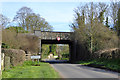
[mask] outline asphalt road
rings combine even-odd
[[[60,75],[64,78],[118,78],[118,73],[117,72],[107,71],[103,69],[100,69],[91,67],[83,66],[79,64],[75,64],[65,63],[52,63],[51,65],[55,70],[59,72]]]

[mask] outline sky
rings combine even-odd
[[[86,2],[81,2],[84,0],[0,0],[0,13],[1,13],[12,20],[14,16],[15,16],[17,11],[21,8],[25,6],[31,8],[36,14],[40,14],[41,17],[45,18],[48,23],[52,26],[53,26],[53,30],[55,31],[70,32],[71,30],[72,29],[68,26],[73,22],[74,16],[74,12],[73,10],[77,7],[85,3]],[[111,0],[97,0],[98,2],[101,1],[105,2],[109,2]],[[85,0],[88,2],[92,1],[95,2],[97,1],[95,0]]]

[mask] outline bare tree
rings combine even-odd
[[[104,23],[104,18],[107,16],[104,16],[105,14],[106,9],[107,9],[107,5],[102,5],[102,3],[97,4],[91,3],[90,4],[86,4],[82,6],[79,6],[79,8],[75,9],[75,15],[76,13],[74,20],[74,22],[70,25],[74,31],[75,32],[76,40],[77,40],[86,47],[87,47],[88,50],[92,53],[97,50],[98,50],[106,48],[110,48],[117,47],[116,44],[117,46],[118,39],[115,33],[116,32],[110,31],[108,27],[104,27],[106,26],[102,23]],[[103,11],[102,15],[101,16],[101,11]],[[105,6],[106,8],[104,8]],[[85,12],[83,11],[85,10]],[[84,15],[83,13],[84,12]],[[107,43],[108,42],[110,43]]]
[[[32,31],[33,33],[33,30],[43,30],[41,31],[48,30],[52,30],[52,26],[49,25],[47,21],[45,21],[45,19],[39,16],[41,15],[33,13],[32,9],[31,9],[27,7],[23,7],[18,10],[20,11],[17,11],[17,15],[14,17],[13,21],[17,21],[20,27],[23,27],[24,30]]]
[[[118,35],[120,38],[120,2],[118,3],[118,7],[117,20],[117,26],[115,27]]]
[[[98,7],[99,11],[98,10],[99,14],[98,12],[99,16],[98,15],[99,22],[100,22],[104,24],[103,21],[104,23],[105,16],[108,16],[108,12],[106,11],[110,11],[108,9],[108,5],[104,3],[100,3],[102,2],[98,3]]]
[[[45,19],[39,16],[41,15],[37,14],[33,13],[34,14],[29,14],[26,18],[26,22],[27,30],[33,31],[34,30],[42,30],[40,31],[51,30],[52,28],[53,27],[49,25],[47,21],[45,21]]]
[[[19,26],[24,28],[24,29],[28,28],[26,26],[26,18],[28,15],[33,13],[32,9],[31,9],[27,7],[23,7],[18,10],[16,15],[13,20],[14,21],[18,22]]]
[[[113,2],[112,0],[110,7],[110,12],[111,14],[110,15],[112,19],[114,26],[115,29],[117,20],[118,6],[118,2]]]
[[[10,23],[10,19],[5,16],[1,14],[0,15],[0,24],[3,29],[6,27],[8,27],[6,26]]]

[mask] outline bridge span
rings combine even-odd
[[[72,37],[71,37],[73,33],[74,32],[59,32],[49,31],[45,31],[35,30],[34,32],[34,36],[35,35],[39,37],[39,43],[40,47],[39,45],[40,51],[40,53],[42,53],[41,50],[42,44],[68,44],[69,46],[69,51],[70,49],[69,53],[70,51],[70,57],[69,58],[70,62],[74,62],[76,59],[76,44],[74,40],[72,40]],[[59,36],[60,40],[58,41],[57,39]]]

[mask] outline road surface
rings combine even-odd
[[[51,65],[55,70],[59,72],[60,75],[64,78],[118,78],[118,73],[116,72],[109,71],[102,69],[95,68],[91,67],[83,66],[79,64],[75,64],[65,63],[51,63]]]

